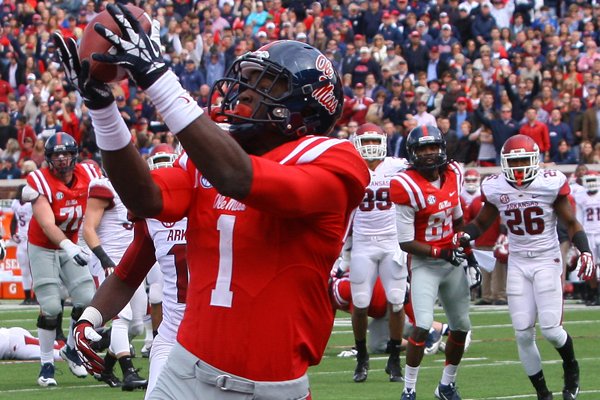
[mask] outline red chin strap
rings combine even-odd
[[[232,122],[236,122],[235,116],[239,116],[248,118],[252,116],[253,112],[252,108],[250,106],[243,104],[237,104],[234,110],[229,111],[225,111],[225,115],[218,115],[219,109],[214,107],[211,112],[211,119],[215,122],[226,122],[229,115],[234,117]]]

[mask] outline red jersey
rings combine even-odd
[[[414,230],[415,234],[415,240],[435,246],[443,247],[451,244],[453,229],[453,219],[456,219],[455,209],[460,207],[460,194],[462,187],[463,175],[460,166],[455,162],[450,162],[444,171],[440,172],[441,186],[437,187],[427,180],[415,169],[410,169],[392,178],[390,185],[390,199],[395,203],[412,207],[415,212]]]
[[[257,381],[277,381],[295,379],[305,374],[309,366],[319,363],[332,330],[333,314],[328,292],[329,271],[340,252],[352,213],[362,200],[370,175],[365,162],[350,142],[318,136],[308,136],[282,145],[259,157],[251,156],[253,181],[250,193],[242,202],[219,194],[194,166],[185,153],[175,162],[176,168],[165,168],[151,171],[156,183],[162,188],[163,210],[156,218],[163,221],[176,221],[188,216],[187,243],[187,260],[190,276],[187,294],[187,307],[178,334],[178,342],[199,358],[224,371]]]
[[[73,183],[69,188],[46,167],[32,172],[27,177],[27,184],[36,191],[47,198],[54,213],[55,223],[72,242],[77,243],[78,239],[78,233],[86,207],[88,194],[88,187],[91,180],[100,177],[100,171],[91,164],[76,164],[73,175]],[[35,218],[31,219],[28,234],[29,243],[49,249],[58,249],[60,248],[49,240]]]
[[[539,121],[534,121],[532,125],[528,122],[522,125],[520,129],[519,133],[531,137],[536,143],[539,147],[541,154],[549,151],[551,146],[550,141],[549,131],[547,125]]]

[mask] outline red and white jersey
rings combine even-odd
[[[463,174],[460,166],[455,162],[450,162],[445,170],[440,173],[440,188],[428,181],[415,169],[410,169],[393,178],[390,186],[391,199],[394,203],[412,208],[415,214],[414,225],[414,240],[437,246],[445,246],[450,244],[454,232],[453,221],[462,215],[460,197],[463,181]]]
[[[88,198],[93,198],[106,200],[110,203],[104,211],[102,218],[96,232],[103,248],[112,261],[118,264],[125,251],[133,239],[133,225],[128,218],[128,211],[119,197],[108,178],[103,177],[94,179],[90,182],[89,189]],[[99,261],[93,253],[90,257]]]
[[[570,189],[565,176],[562,172],[550,169],[541,169],[538,175],[527,187],[519,189],[508,183],[502,174],[489,175],[482,183],[482,201],[491,203],[498,209],[501,220],[508,230],[509,252],[538,252],[553,249],[560,249],[556,230],[557,218],[553,205],[558,196],[564,196],[569,195]]]
[[[186,255],[186,243],[187,217],[177,222],[163,222],[153,219],[140,220],[134,224],[134,239],[131,245],[124,254],[123,258],[115,270],[115,274],[121,279],[131,285],[140,284],[156,262],[158,262],[163,276],[163,318],[158,331],[166,340],[175,342],[186,305],[186,299],[189,276]]]
[[[583,189],[572,195],[576,204],[576,213],[578,221],[582,224],[584,231],[589,235],[600,235],[600,193],[596,192],[595,194],[589,194]]]
[[[11,208],[13,212],[13,218],[16,218],[17,224],[17,234],[19,238],[22,242],[27,241],[29,226],[31,220],[33,216],[32,206],[31,202],[22,203],[18,200],[14,199],[11,204]]]
[[[162,189],[163,209],[156,218],[165,221],[175,221],[187,216],[188,263],[190,274],[186,310],[177,338],[178,342],[196,356],[219,369],[253,380],[276,381],[295,379],[305,374],[309,366],[320,362],[333,327],[333,314],[328,292],[329,271],[340,253],[353,211],[359,205],[369,181],[368,167],[349,141],[316,136],[307,136],[283,144],[259,157],[251,156],[253,180],[250,192],[242,201],[221,195],[197,170],[185,154],[176,161],[176,168],[164,168],[151,171],[155,181]],[[239,357],[224,357],[224,353],[243,355],[243,363]]]
[[[47,167],[34,171],[27,176],[27,184],[36,191],[47,198],[54,213],[55,223],[65,234],[67,238],[76,243],[78,233],[87,204],[88,188],[90,181],[101,176],[100,170],[90,164],[76,164],[73,174],[73,181],[70,187],[66,185],[51,172]],[[49,249],[58,249],[59,247],[50,241],[44,233],[34,217],[30,223],[28,234],[29,243]]]
[[[468,208],[471,204],[473,200],[481,195],[481,190],[479,189],[473,193],[469,193],[464,187],[460,195],[463,206]]]
[[[407,169],[408,165],[406,160],[401,158],[386,157],[374,170],[370,170],[371,178],[370,183],[365,192],[365,195],[354,216],[352,229],[355,233],[363,235],[396,235],[396,230],[395,211],[392,203],[390,199],[390,179],[398,173]]]

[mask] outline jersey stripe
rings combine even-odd
[[[305,140],[301,143],[286,157],[282,160],[280,162],[282,165],[287,163],[288,161],[296,156],[305,149],[309,146],[315,142],[320,141],[322,141],[326,139],[325,137],[318,137],[316,136],[309,139]]]
[[[396,177],[391,178],[391,180],[394,180],[400,183],[404,188],[404,189],[408,195],[411,203],[411,205],[414,209],[418,209],[418,205],[416,199],[412,190],[406,181],[399,176],[394,176]]]
[[[456,176],[457,182],[457,187],[459,191],[462,190],[463,184],[463,176],[462,171],[459,165],[455,162],[450,162],[448,165],[454,172]]]
[[[417,183],[408,174],[402,173],[397,176],[403,178],[410,187],[411,188],[410,190],[416,194],[419,202],[420,206],[421,209],[425,209],[427,206],[425,199],[425,198],[421,189]]]
[[[83,163],[85,164],[80,164],[88,175],[90,179],[91,180],[95,178],[98,178],[98,175],[92,166],[89,164]]]
[[[38,192],[45,195],[50,203],[52,203],[52,192],[48,183],[46,179],[41,170],[36,170],[31,173],[32,177],[36,184],[37,188],[36,188]]]
[[[185,153],[178,158],[177,162],[178,162],[180,167],[185,171],[187,171],[187,162],[189,158],[187,154]]]
[[[309,163],[313,161],[330,148],[336,145],[341,143],[342,141],[338,139],[330,139],[318,144],[318,145],[309,150],[305,153],[297,160],[296,164],[302,164]]]

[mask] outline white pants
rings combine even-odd
[[[167,361],[172,348],[175,343],[171,341],[168,341],[159,334],[153,340],[150,355],[150,366],[147,390],[146,391],[145,399],[148,399],[157,382],[159,375]]]

